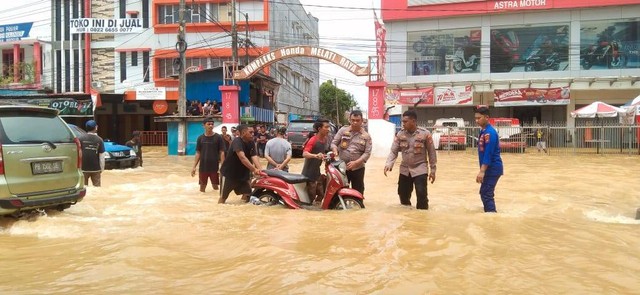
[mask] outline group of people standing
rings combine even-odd
[[[227,134],[224,126],[220,135],[213,132],[214,121],[208,118],[204,121],[205,133],[197,139],[195,163],[191,172],[195,176],[196,167],[200,163],[199,178],[200,190],[204,192],[209,179],[216,191],[221,184],[221,191],[218,203],[224,203],[232,191],[241,196],[243,200],[248,202],[251,191],[250,183],[251,173],[258,173],[263,169],[258,157],[264,157],[267,161],[267,169],[289,170],[288,164],[291,159],[291,145],[285,138],[286,128],[278,128],[276,137],[271,138],[261,125],[256,135],[252,126],[240,125],[234,131],[234,138]],[[305,159],[301,174],[308,177],[307,190],[314,202],[321,202],[324,192],[324,181],[320,169],[325,153],[331,151],[347,164],[346,176],[352,188],[364,194],[365,165],[371,154],[372,146],[371,137],[363,126],[363,116],[361,111],[355,110],[350,113],[349,119],[350,125],[342,127],[332,138],[330,134],[330,124],[328,120],[318,120],[313,127],[313,131],[304,145],[302,157]],[[417,125],[417,115],[415,111],[410,110],[403,113],[402,118],[403,129],[396,134],[384,168],[384,176],[393,169],[398,153],[402,153],[397,190],[401,204],[411,206],[411,196],[415,187],[417,201],[416,208],[427,210],[429,206],[427,187],[428,182],[434,183],[436,179],[437,156],[431,133]],[[485,212],[497,212],[494,199],[495,188],[503,170],[497,131],[489,123],[489,107],[478,105],[475,109],[475,121],[481,128],[478,144],[479,171],[476,177],[476,182],[481,184],[480,193]]]

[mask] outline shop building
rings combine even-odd
[[[54,90],[59,92],[74,91],[99,93],[101,104],[96,110],[98,124],[109,127],[101,129],[101,135],[119,141],[127,139],[133,130],[166,130],[166,123],[155,122],[154,117],[173,114],[177,109],[178,91],[177,68],[173,62],[178,56],[176,45],[179,17],[179,0],[114,1],[110,0],[55,0],[53,4],[52,36],[54,36],[52,58],[55,62],[51,70],[54,74]],[[236,1],[236,17],[238,36],[238,62],[241,67],[262,54],[288,44],[318,44],[318,20],[305,12],[299,1],[280,1],[257,0],[253,1]],[[288,113],[313,114],[319,111],[318,85],[319,77],[319,62],[296,58],[286,62],[275,64],[262,72],[264,83],[248,83],[248,104],[241,109],[241,113],[268,110],[275,113]],[[218,68],[232,59],[232,42],[231,1],[197,0],[187,2],[185,15],[186,23],[187,60],[185,67],[191,73]],[[220,91],[205,93],[187,87],[187,100],[215,100],[221,102]],[[89,19],[87,25],[73,21],[82,18]],[[114,27],[109,24],[110,20],[119,24]],[[71,21],[72,26],[62,26]],[[268,123],[275,123],[275,116]]]
[[[473,105],[486,104],[494,107],[492,115],[496,117],[514,117],[525,123],[563,122],[570,126],[576,124],[569,112],[595,101],[602,101],[615,105],[622,105],[640,93],[640,1],[623,0],[615,1],[529,0],[508,1],[438,0],[381,0],[382,15],[387,31],[386,79],[388,83],[386,103],[392,117],[416,105],[421,120],[430,125],[438,118],[459,117],[473,123]]]

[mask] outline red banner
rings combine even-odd
[[[388,105],[407,105],[412,106],[416,104],[420,106],[434,106],[434,87],[423,87],[425,88],[405,89],[388,89],[385,98],[385,103]]]
[[[552,105],[568,105],[570,101],[570,92],[569,87],[559,87],[557,88],[525,88],[502,90],[494,90],[494,104],[496,107],[507,106],[529,106]]]
[[[381,80],[384,81],[385,79],[385,68],[387,47],[386,40],[386,29],[383,23],[379,20],[374,9],[374,21],[376,37],[376,53],[379,58],[378,63],[378,71],[381,76]]]

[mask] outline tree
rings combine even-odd
[[[337,88],[332,81],[328,80],[321,84],[319,90],[320,106],[320,112],[323,117],[329,118],[338,125],[346,124],[346,120],[343,115],[345,111],[350,110],[357,105],[357,103],[351,94],[342,89]],[[337,105],[338,110],[335,109]]]

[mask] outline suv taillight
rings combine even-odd
[[[4,164],[3,159],[2,144],[0,144],[0,175],[3,175],[4,173]]]
[[[74,141],[76,145],[77,149],[77,168],[80,169],[81,169],[82,165],[82,149],[80,141],[78,138],[75,138]]]

